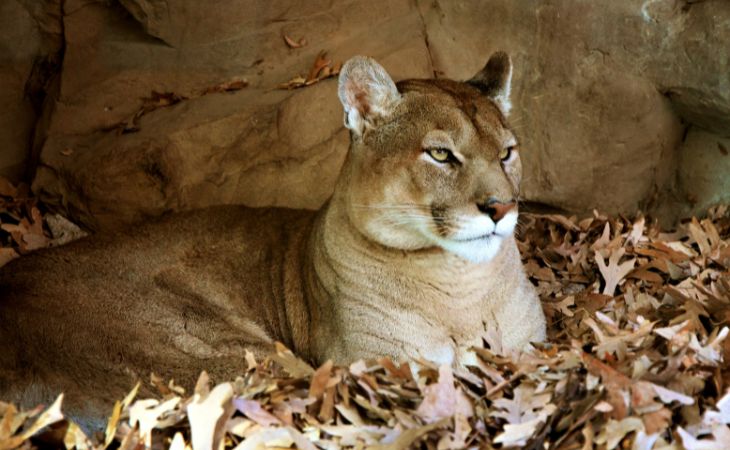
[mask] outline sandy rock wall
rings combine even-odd
[[[332,59],[341,60],[359,52],[377,55],[398,77],[431,75],[419,13],[407,0],[332,4],[319,0],[294,9],[288,2],[224,0],[215,6],[195,0],[171,2],[125,1],[119,4],[67,1],[64,21],[67,40],[60,90],[33,188],[49,203],[68,206],[76,219],[94,228],[123,225],[168,211],[228,203],[318,208],[329,196],[347,148],[348,138],[341,123],[342,117],[334,79],[296,91],[276,90],[276,86],[307,70],[321,48],[328,50]],[[156,109],[140,118],[137,131],[123,134],[119,126],[127,123],[153,91],[186,98],[170,107]],[[242,77],[249,85],[237,92],[202,94],[211,87]],[[305,48],[294,50],[284,44],[282,33],[309,40]],[[372,32],[382,39],[371,40]]]
[[[29,176],[28,168],[34,166],[37,160],[33,152],[36,131],[44,127],[38,127],[45,119],[43,111],[48,94],[52,89],[52,80],[59,72],[62,54],[63,42],[60,0],[5,0],[0,3],[0,105],[0,175],[16,182]]]
[[[275,86],[307,71],[320,49],[336,62],[361,53],[377,58],[395,78],[444,76],[463,80],[474,74],[495,49],[508,50],[515,62],[513,119],[523,143],[524,198],[579,213],[595,208],[613,212],[649,209],[669,219],[730,199],[730,51],[730,1],[624,0],[610,2],[494,0],[434,1],[384,0],[335,2],[320,0],[305,2],[222,0],[212,3],[193,0],[77,0],[53,1],[9,0],[0,3],[1,34],[0,67],[0,96],[8,105],[0,116],[0,174],[20,176],[24,163],[35,170],[33,188],[42,198],[91,228],[113,228],[171,211],[225,203],[316,208],[328,197],[348,146],[334,79],[289,92]],[[248,86],[233,92],[208,92],[215,86],[245,78]],[[309,41],[304,48],[289,49],[281,35]]]
[[[688,202],[700,209],[719,199],[729,200],[728,171],[706,184],[708,191],[687,193],[677,183],[679,163],[695,157],[696,145],[683,141],[689,128],[715,137],[730,136],[730,47],[730,1],[693,2],[662,0],[626,0],[600,3],[569,0],[537,2],[493,0],[486,3],[475,0],[455,2],[424,1],[419,3],[425,17],[433,62],[447,77],[465,77],[479,66],[479,56],[500,48],[512,53],[518,68],[514,88],[516,95],[516,124],[520,127],[526,150],[526,198],[576,211],[594,208],[630,212],[637,209],[656,209],[662,214],[686,213]],[[721,163],[725,155],[713,149],[702,154]],[[682,179],[706,178],[706,174],[682,172]]]

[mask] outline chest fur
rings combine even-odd
[[[480,265],[468,264],[454,256],[440,252],[428,252],[415,256],[411,253],[407,258],[391,252],[382,253],[369,248],[358,247],[356,243],[342,241],[338,238],[322,244],[316,254],[319,263],[315,264],[317,286],[312,293],[314,297],[313,323],[314,341],[319,359],[349,360],[388,355],[398,360],[419,358],[446,363],[454,363],[467,347],[478,344],[496,304],[503,303],[514,291],[503,271],[510,269],[501,258],[490,264]]]

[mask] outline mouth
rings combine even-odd
[[[491,232],[480,235],[472,237],[464,238],[452,238],[453,241],[463,243],[473,242],[477,241],[488,240],[494,238],[503,238],[508,237],[503,234],[496,231]]]
[[[490,232],[492,233],[488,233],[481,235],[477,236],[468,238],[453,239],[454,241],[459,242],[470,242],[482,240],[489,239],[495,236],[499,236],[494,232]]]
[[[492,259],[498,252],[501,247],[504,240],[502,235],[494,231],[490,232],[484,233],[469,237],[451,237],[446,239],[442,238],[437,241],[439,246],[448,251],[462,258],[475,263],[485,263]]]

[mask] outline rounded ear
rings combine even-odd
[[[510,57],[504,52],[498,51],[491,56],[483,69],[470,79],[467,83],[476,87],[495,102],[505,116],[509,114],[511,107],[510,97],[512,73],[512,63]]]
[[[357,134],[362,134],[366,126],[372,126],[375,118],[387,116],[392,110],[400,97],[395,84],[383,67],[370,57],[356,56],[345,62],[340,72],[338,94],[345,111],[345,126]]]

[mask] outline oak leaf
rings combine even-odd
[[[473,408],[463,392],[455,387],[453,373],[449,366],[443,365],[439,367],[439,377],[437,383],[432,384],[424,388],[424,398],[415,413],[421,417],[428,423],[433,423],[442,419],[451,417],[458,413],[466,417],[472,417],[474,412]]]
[[[627,274],[633,270],[636,260],[635,258],[619,264],[620,259],[624,255],[626,250],[620,247],[618,250],[612,251],[609,257],[607,266],[602,255],[597,250],[595,253],[595,258],[600,272],[605,282],[604,290],[601,292],[605,295],[614,295],[617,287]]]

